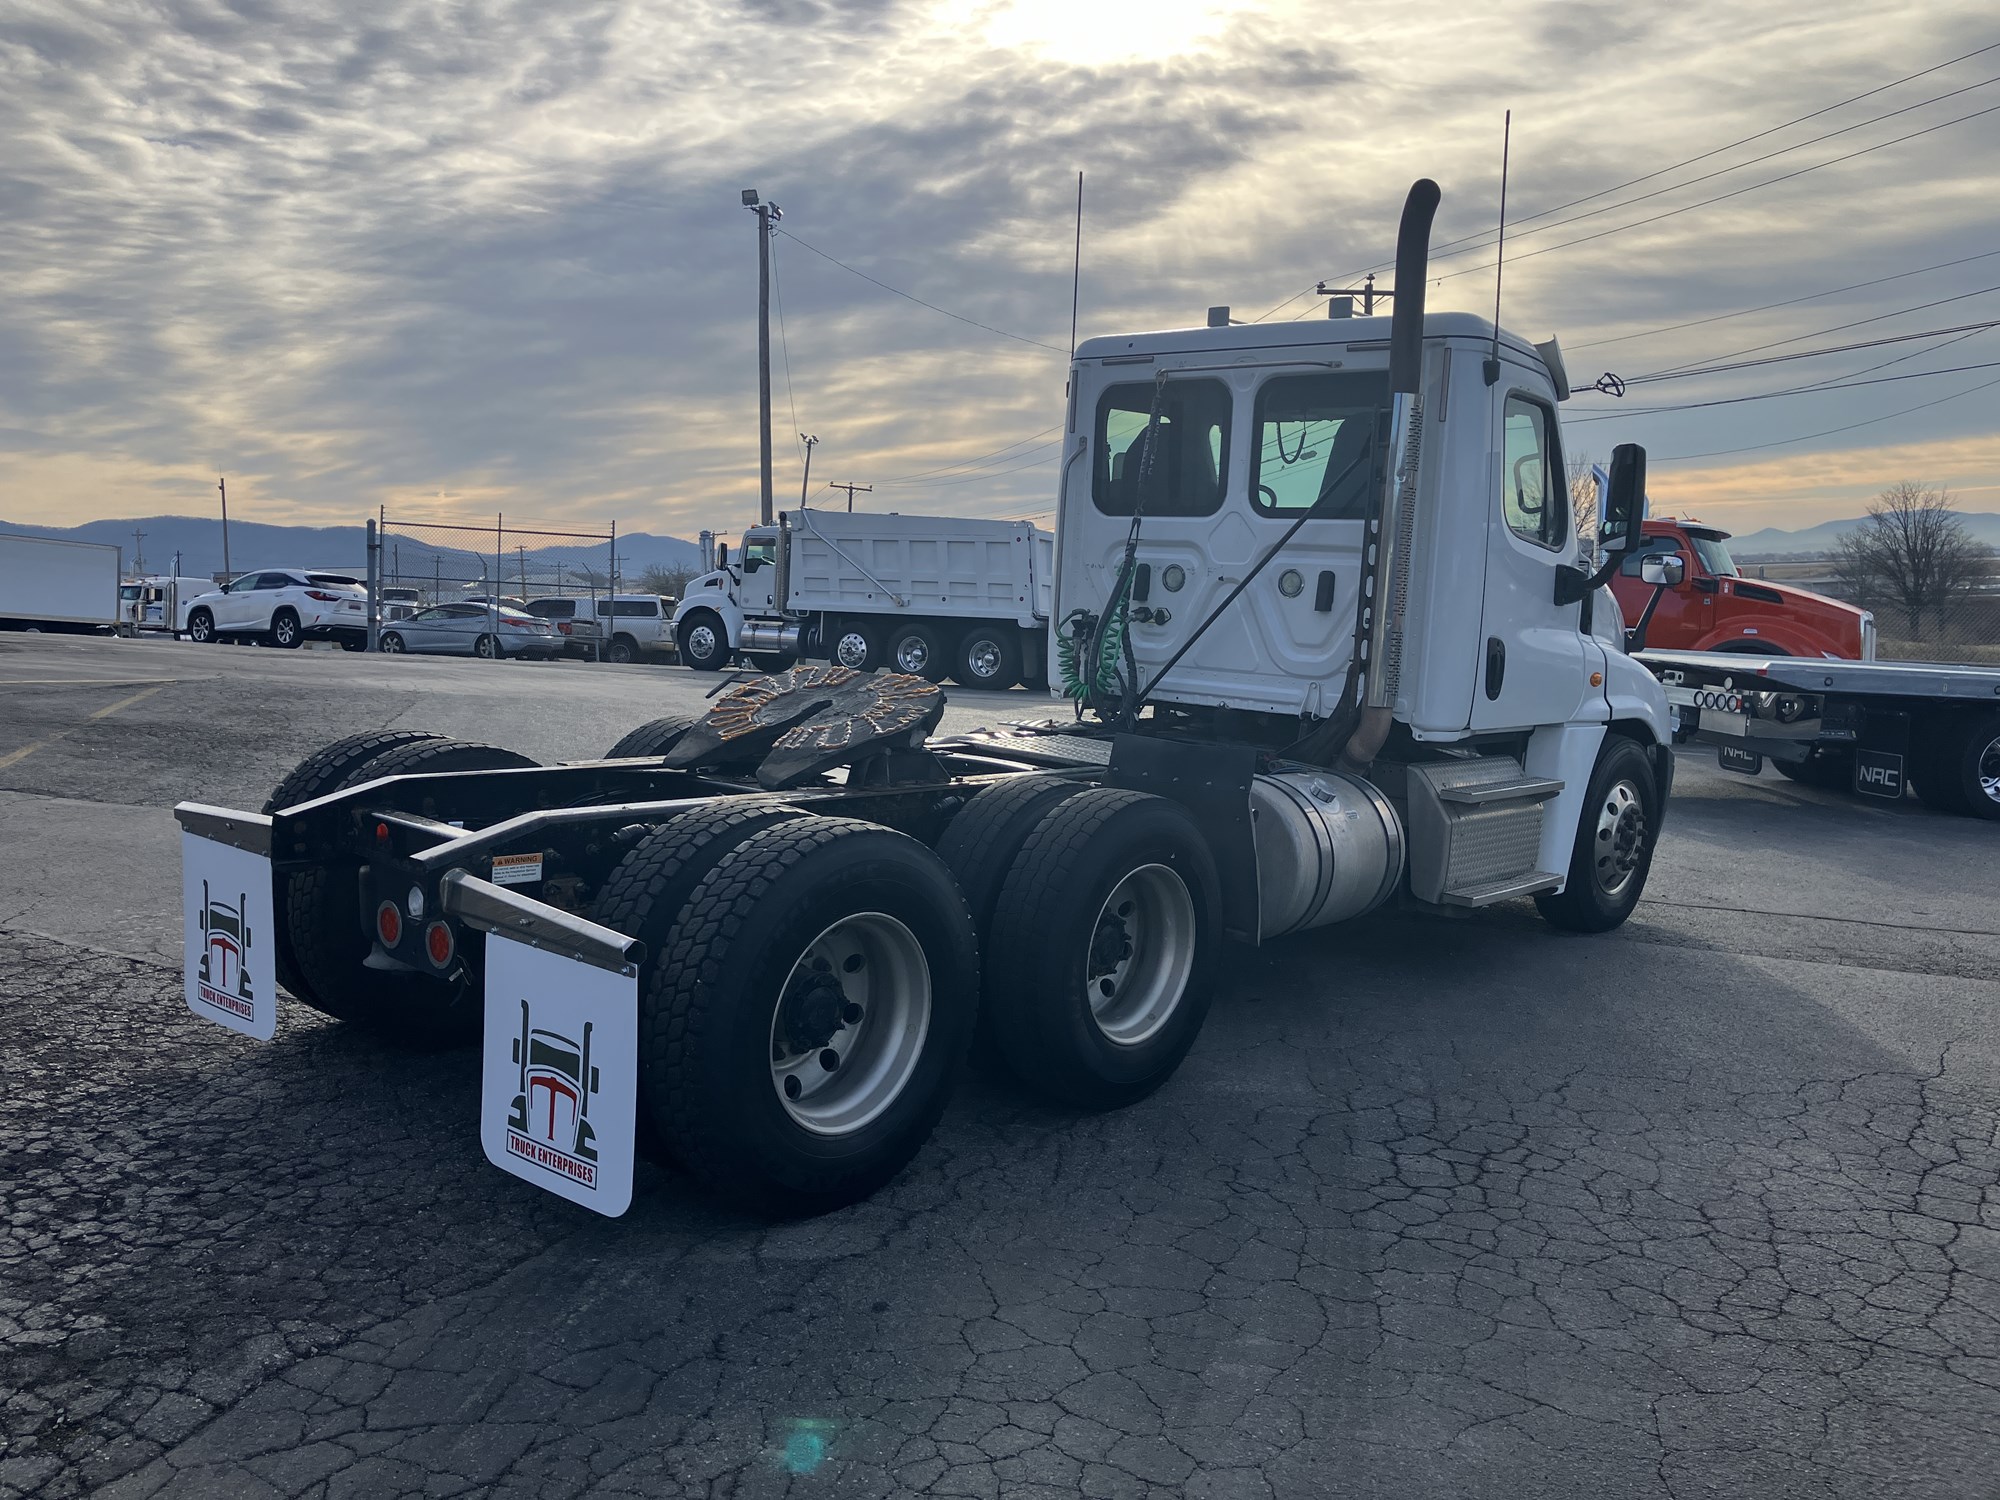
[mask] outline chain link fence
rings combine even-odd
[[[1738,565],[1743,577],[1789,585],[1873,610],[1876,617],[1878,657],[1884,659],[1952,662],[2000,666],[2000,561],[1990,561],[1985,575],[1973,578],[1966,586],[1931,598],[1914,611],[1904,606],[1898,599],[1854,588],[1837,573],[1832,557],[1776,559],[1743,558]]]

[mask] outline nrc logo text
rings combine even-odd
[[[1855,791],[1890,798],[1899,798],[1903,791],[1902,757],[1878,752],[1860,751],[1857,755],[1854,777]]]

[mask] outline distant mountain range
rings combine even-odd
[[[121,546],[129,573],[135,558],[135,531],[141,531],[146,573],[171,573],[178,551],[182,576],[207,577],[223,572],[222,534],[219,519],[165,515],[140,518],[93,521],[71,528],[23,525],[0,520],[0,531]],[[236,521],[229,528],[229,568],[234,572],[266,567],[312,567],[363,572],[367,564],[364,526],[315,527]],[[385,550],[384,571],[410,578],[475,576],[493,564],[493,533],[414,530],[414,535],[391,529]],[[506,532],[503,573],[511,586],[518,586],[518,570],[525,564],[532,587],[553,581],[559,567],[572,579],[582,567],[604,574],[611,562],[607,544],[559,542]],[[618,570],[621,582],[634,581],[649,567],[698,567],[698,547],[683,539],[636,532],[618,536]]]
[[[1731,554],[1739,560],[1785,556],[1813,556],[1831,553],[1845,534],[1866,523],[1866,516],[1831,521],[1793,531],[1769,528],[1733,536],[1729,544]],[[2000,549],[2000,513],[1960,513],[1959,518],[1973,538]]]

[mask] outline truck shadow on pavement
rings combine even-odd
[[[0,1317],[6,1488],[39,1494],[374,1493],[426,1489],[545,1495],[965,1491],[1012,1494],[1633,1493],[1688,1483],[1759,1494],[1969,1494],[1994,1465],[2000,1223],[1994,1046],[1977,1030],[1990,985],[1778,964],[1639,941],[1555,938],[1512,909],[1473,924],[1387,919],[1231,956],[1234,978],[1182,1073],[1135,1109],[1079,1119],[975,1073],[914,1168],[874,1199],[818,1221],[766,1226],[718,1211],[672,1174],[644,1166],[628,1218],[604,1221],[487,1168],[477,1142],[474,1055],[412,1056],[290,1006],[277,1045],[259,1049],[188,1016],[171,972],[2,934],[8,1069]]]

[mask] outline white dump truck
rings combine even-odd
[[[1050,603],[1061,686],[1082,714],[940,738],[944,693],[921,675],[809,663],[733,686],[705,714],[643,723],[598,758],[542,767],[513,752],[408,730],[355,736],[308,757],[257,812],[183,803],[187,1006],[219,1025],[270,1038],[278,985],[321,1012],[398,1038],[483,1037],[478,1133],[489,1161],[529,1183],[610,1216],[628,1207],[639,1150],[670,1154],[698,1183],[764,1213],[820,1213],[867,1195],[903,1169],[938,1121],[969,1047],[1030,1088],[1081,1111],[1120,1107],[1169,1083],[1231,967],[1228,945],[1280,941],[1391,905],[1422,915],[1530,897],[1554,928],[1600,933],[1625,921],[1645,888],[1674,768],[1666,692],[1591,616],[1600,586],[1641,532],[1645,456],[1629,444],[1613,453],[1598,568],[1580,567],[1557,411],[1567,391],[1558,353],[1461,314],[1425,315],[1426,247],[1438,189],[1420,181],[1403,209],[1393,318],[1174,330],[1087,341],[1073,363],[1057,500],[1060,557]],[[203,971],[216,892],[236,901],[241,974]]]
[[[1045,681],[1052,577],[1052,535],[1026,522],[876,513],[853,514],[804,509],[781,513],[775,526],[749,529],[733,559],[725,551],[717,568],[689,582],[673,621],[681,661],[700,670],[718,670],[739,654],[769,671],[795,661],[815,657],[863,672],[884,666],[939,682],[947,677],[967,687],[996,688]]]
[[[115,631],[121,623],[122,550],[118,546],[0,532],[0,629],[78,633]]]

